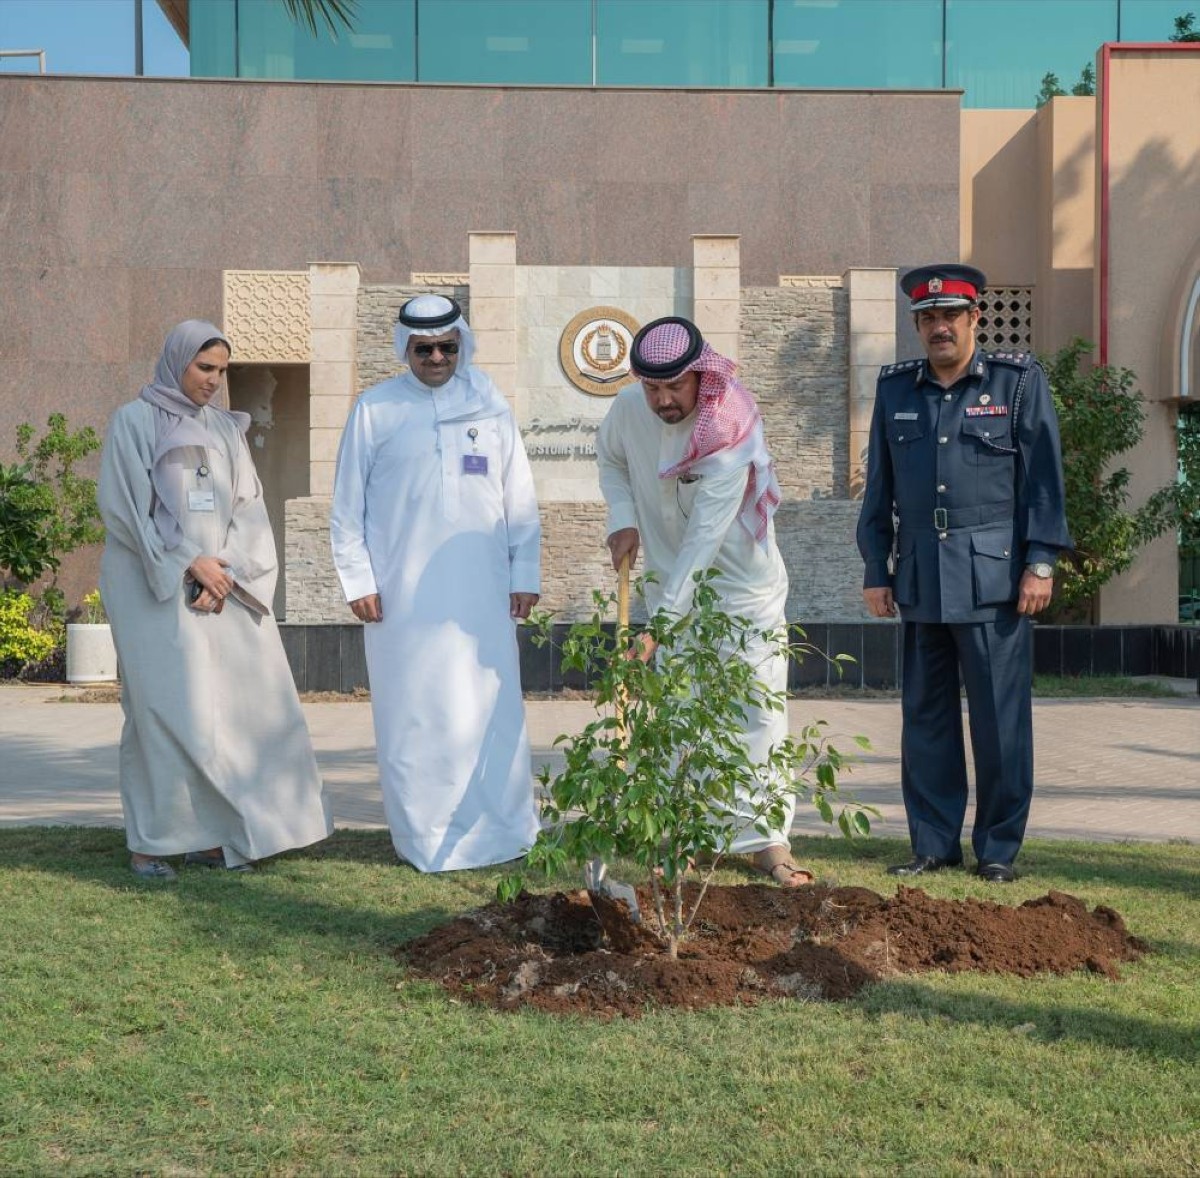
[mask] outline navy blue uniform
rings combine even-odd
[[[903,624],[902,785],[913,853],[958,862],[968,789],[959,692],[959,672],[966,686],[976,777],[976,816],[972,843],[979,862],[1011,864],[1022,842],[1033,789],[1031,690],[1032,637],[1028,618],[1016,612],[1019,583],[1026,564],[1055,561],[1059,549],[1070,547],[1057,422],[1044,371],[1027,352],[975,352],[964,376],[947,390],[938,384],[922,359],[886,366],[880,372],[870,436],[867,483],[856,539],[865,563],[864,588],[891,587]]]

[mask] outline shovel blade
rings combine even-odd
[[[636,892],[632,886],[610,879],[607,872],[607,865],[599,858],[590,861],[584,866],[583,873],[585,887],[590,891],[598,892],[615,901],[624,902],[628,907],[631,921],[636,924],[641,922],[640,909]]]

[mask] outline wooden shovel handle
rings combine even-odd
[[[629,623],[630,564],[628,554],[622,558],[618,573],[618,632],[626,639]],[[616,701],[616,712],[619,738],[624,742],[626,735],[625,717],[627,701],[624,691],[619,690]]]
[[[623,628],[627,628],[629,624],[630,567],[628,554],[622,558],[619,570],[618,595],[618,625]]]

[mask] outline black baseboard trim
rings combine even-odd
[[[1075,626],[1035,625],[1034,630],[1034,673],[1057,675],[1159,675],[1198,680],[1200,691],[1200,625]],[[789,669],[789,689],[842,685],[854,688],[890,689],[901,684],[901,625],[890,622],[800,624],[807,642],[830,658],[839,653],[850,654],[856,662],[838,667],[817,653],[794,659]],[[362,627],[356,624],[284,624],[279,629],[298,690],[347,693],[368,686]],[[522,684],[525,691],[552,692],[588,686],[578,674],[562,669],[557,651],[568,625],[555,626],[553,646],[536,647],[526,626],[518,630]]]

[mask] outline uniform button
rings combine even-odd
[[[938,533],[939,540],[947,540],[948,533],[944,531]]]
[[[985,430],[984,432],[983,430],[982,436],[986,438],[990,436],[990,432]]]
[[[939,484],[936,489],[938,493],[945,493],[947,489],[946,484]]]
[[[946,393],[944,396],[944,400],[946,401],[950,401],[952,399],[952,395],[950,393]]]
[[[898,434],[897,437],[898,441],[903,441],[906,435],[902,434]]]
[[[945,444],[949,441],[947,436],[942,436],[938,438],[939,444]]]
[[[1003,550],[1003,557],[1008,557],[1010,554],[1010,550],[1007,549]]]

